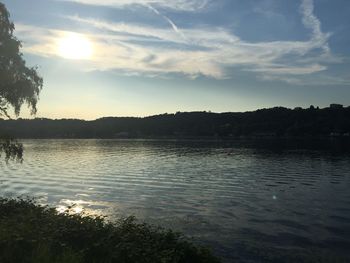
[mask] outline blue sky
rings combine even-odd
[[[38,65],[45,82],[39,105],[38,117],[92,119],[104,116],[144,116],[167,112],[205,110],[217,112],[254,110],[260,108],[278,106],[292,107],[313,105],[323,107],[335,102],[349,105],[350,97],[350,15],[350,1],[344,0],[166,0],[5,0],[6,5],[16,26],[16,36],[23,41],[23,52],[29,65]],[[60,54],[58,46],[70,33],[76,33],[91,44],[92,56],[72,60]]]

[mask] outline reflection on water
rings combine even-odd
[[[339,151],[345,144],[335,144],[328,141],[304,146],[303,142],[241,142],[102,140],[27,140],[25,144],[25,162],[21,165],[12,163],[0,165],[0,190],[2,195],[9,196],[28,195],[37,196],[40,202],[56,205],[59,211],[63,211],[74,204],[71,211],[79,213],[85,211],[92,214],[107,215],[111,218],[118,216],[134,215],[149,222],[180,230],[214,247],[217,253],[224,256],[229,261],[240,256],[237,251],[244,244],[258,243],[269,248],[298,249],[318,248],[345,255],[350,244],[350,156],[348,152]]]

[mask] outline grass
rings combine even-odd
[[[183,235],[169,230],[156,227],[143,223],[139,223],[132,217],[121,219],[114,223],[105,222],[104,218],[73,214],[68,211],[59,214],[56,209],[46,206],[40,206],[34,200],[12,199],[1,198],[0,203],[0,263],[15,262],[56,263],[61,262],[69,263],[88,262],[116,262],[120,263],[133,262],[172,263],[199,262],[208,263],[221,261],[206,248],[195,245],[187,240]]]

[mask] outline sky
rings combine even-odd
[[[44,87],[41,94],[36,117],[94,119],[105,116],[144,116],[181,111],[210,111],[214,112],[247,111],[278,106],[293,108],[314,106],[325,107],[332,103],[350,105],[350,0],[344,0],[46,0],[4,0],[16,27],[15,36],[23,42],[22,52],[29,66],[38,66],[38,70],[44,81]],[[24,110],[22,117],[29,114]]]

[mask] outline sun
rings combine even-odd
[[[69,33],[62,37],[58,42],[58,55],[62,57],[67,59],[82,60],[86,60],[91,58],[92,57],[93,49],[91,41],[86,37],[83,35],[75,33]]]

